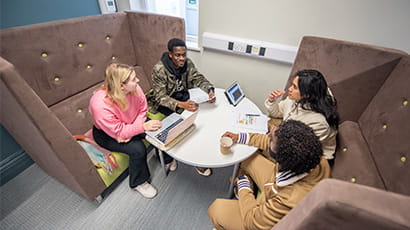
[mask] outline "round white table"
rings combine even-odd
[[[240,110],[255,114],[262,114],[259,108],[251,101],[246,97],[235,107],[228,102],[223,89],[215,88],[216,99],[216,103],[203,103],[199,105],[199,112],[195,122],[196,128],[180,142],[167,151],[168,154],[177,160],[189,165],[210,168],[215,168],[235,165],[232,176],[234,178],[236,175],[240,162],[246,159],[256,151],[256,147],[240,144],[234,144],[231,149],[231,153],[226,155],[220,153],[220,138],[227,130],[234,133],[243,132],[256,132],[234,126],[234,115],[236,110]],[[232,181],[229,190],[229,196],[231,197],[233,193],[233,179]],[[181,115],[186,117],[192,112],[185,111]]]

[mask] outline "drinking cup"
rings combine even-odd
[[[223,154],[227,154],[231,153],[231,147],[233,144],[233,140],[229,137],[228,137],[225,136],[220,139],[220,152]]]

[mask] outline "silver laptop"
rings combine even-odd
[[[161,121],[162,123],[162,128],[156,131],[147,131],[146,134],[148,135],[156,141],[164,145],[165,146],[168,144],[177,137],[183,132],[191,126],[194,122],[198,113],[198,110],[190,115],[186,118],[185,118],[180,115],[181,114],[173,113]]]

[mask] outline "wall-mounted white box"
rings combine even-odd
[[[296,56],[297,51],[297,47],[275,43],[273,43],[255,40],[251,40],[235,37],[212,33],[204,32],[202,38],[202,45],[204,48],[208,48],[237,54],[273,60],[292,64]]]

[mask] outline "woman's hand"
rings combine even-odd
[[[143,129],[146,131],[155,131],[161,128],[162,126],[162,122],[158,120],[150,120],[146,122],[143,125]]]
[[[231,138],[235,144],[236,143],[237,143],[239,136],[240,135],[229,132],[225,132],[222,136],[222,137],[226,137],[224,136]]]
[[[269,95],[268,97],[268,101],[272,103],[273,102],[278,98],[286,93],[285,91],[277,89],[277,90],[272,91]]]
[[[116,137],[118,138],[116,139],[118,143],[126,143],[130,141],[132,139],[130,138],[124,139],[120,137]]]

